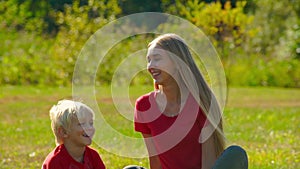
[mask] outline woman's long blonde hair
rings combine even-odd
[[[214,94],[206,82],[203,76],[197,66],[188,47],[182,38],[175,34],[163,34],[155,39],[149,43],[148,47],[155,45],[167,51],[173,55],[178,57],[170,57],[174,62],[178,68],[181,78],[186,86],[197,101],[200,107],[204,112],[206,116],[210,123],[214,128],[207,137],[204,141],[212,134],[214,142],[216,154],[217,158],[224,150],[225,146],[225,138],[223,133],[222,118],[222,111]],[[159,85],[155,84],[154,83],[155,89],[159,89]],[[184,65],[182,64],[182,60],[186,64]],[[180,61],[179,61],[175,58],[180,58]]]

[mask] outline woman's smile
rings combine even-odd
[[[157,77],[161,74],[161,70],[157,69],[150,69],[149,71],[152,76],[154,79],[159,78]]]

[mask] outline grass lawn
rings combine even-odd
[[[293,169],[300,168],[300,89],[266,88],[229,88],[229,92],[226,106],[224,112],[224,126],[228,144],[239,144],[247,150],[249,157],[249,169]],[[0,168],[6,169],[17,168],[40,168],[45,156],[55,147],[54,138],[50,126],[50,122],[48,112],[51,106],[61,99],[73,97],[71,88],[24,87],[6,86],[0,88],[0,144]],[[132,128],[132,123],[127,120],[123,120],[116,115],[112,101],[108,96],[110,92],[109,88],[101,88],[101,91],[108,94],[103,94],[96,98],[104,108],[104,114],[108,123],[120,132],[135,135]],[[91,147],[97,148],[101,155],[107,168],[118,169],[130,164],[136,164],[148,167],[148,162],[146,158],[140,159],[127,158],[115,155],[97,146],[94,142]],[[141,94],[150,91],[152,87],[148,88],[135,87],[130,89],[130,95],[132,103]]]

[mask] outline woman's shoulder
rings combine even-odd
[[[142,102],[149,101],[150,97],[153,97],[155,93],[154,91],[147,93],[137,98],[136,103]]]
[[[150,101],[150,99],[154,96],[155,92],[150,92],[141,96],[136,100],[136,104],[135,106],[137,110],[142,111],[148,110],[151,104]]]

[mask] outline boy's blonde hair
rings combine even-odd
[[[73,119],[76,118],[79,120],[84,117],[87,112],[91,113],[93,117],[93,121],[94,119],[94,114],[93,110],[86,105],[80,102],[69,100],[60,100],[62,101],[58,101],[57,105],[55,105],[51,108],[49,114],[50,112],[51,127],[56,139],[56,144],[59,145],[63,143],[63,141],[61,137],[58,132],[59,132],[59,128],[63,128],[63,130],[69,130]]]

